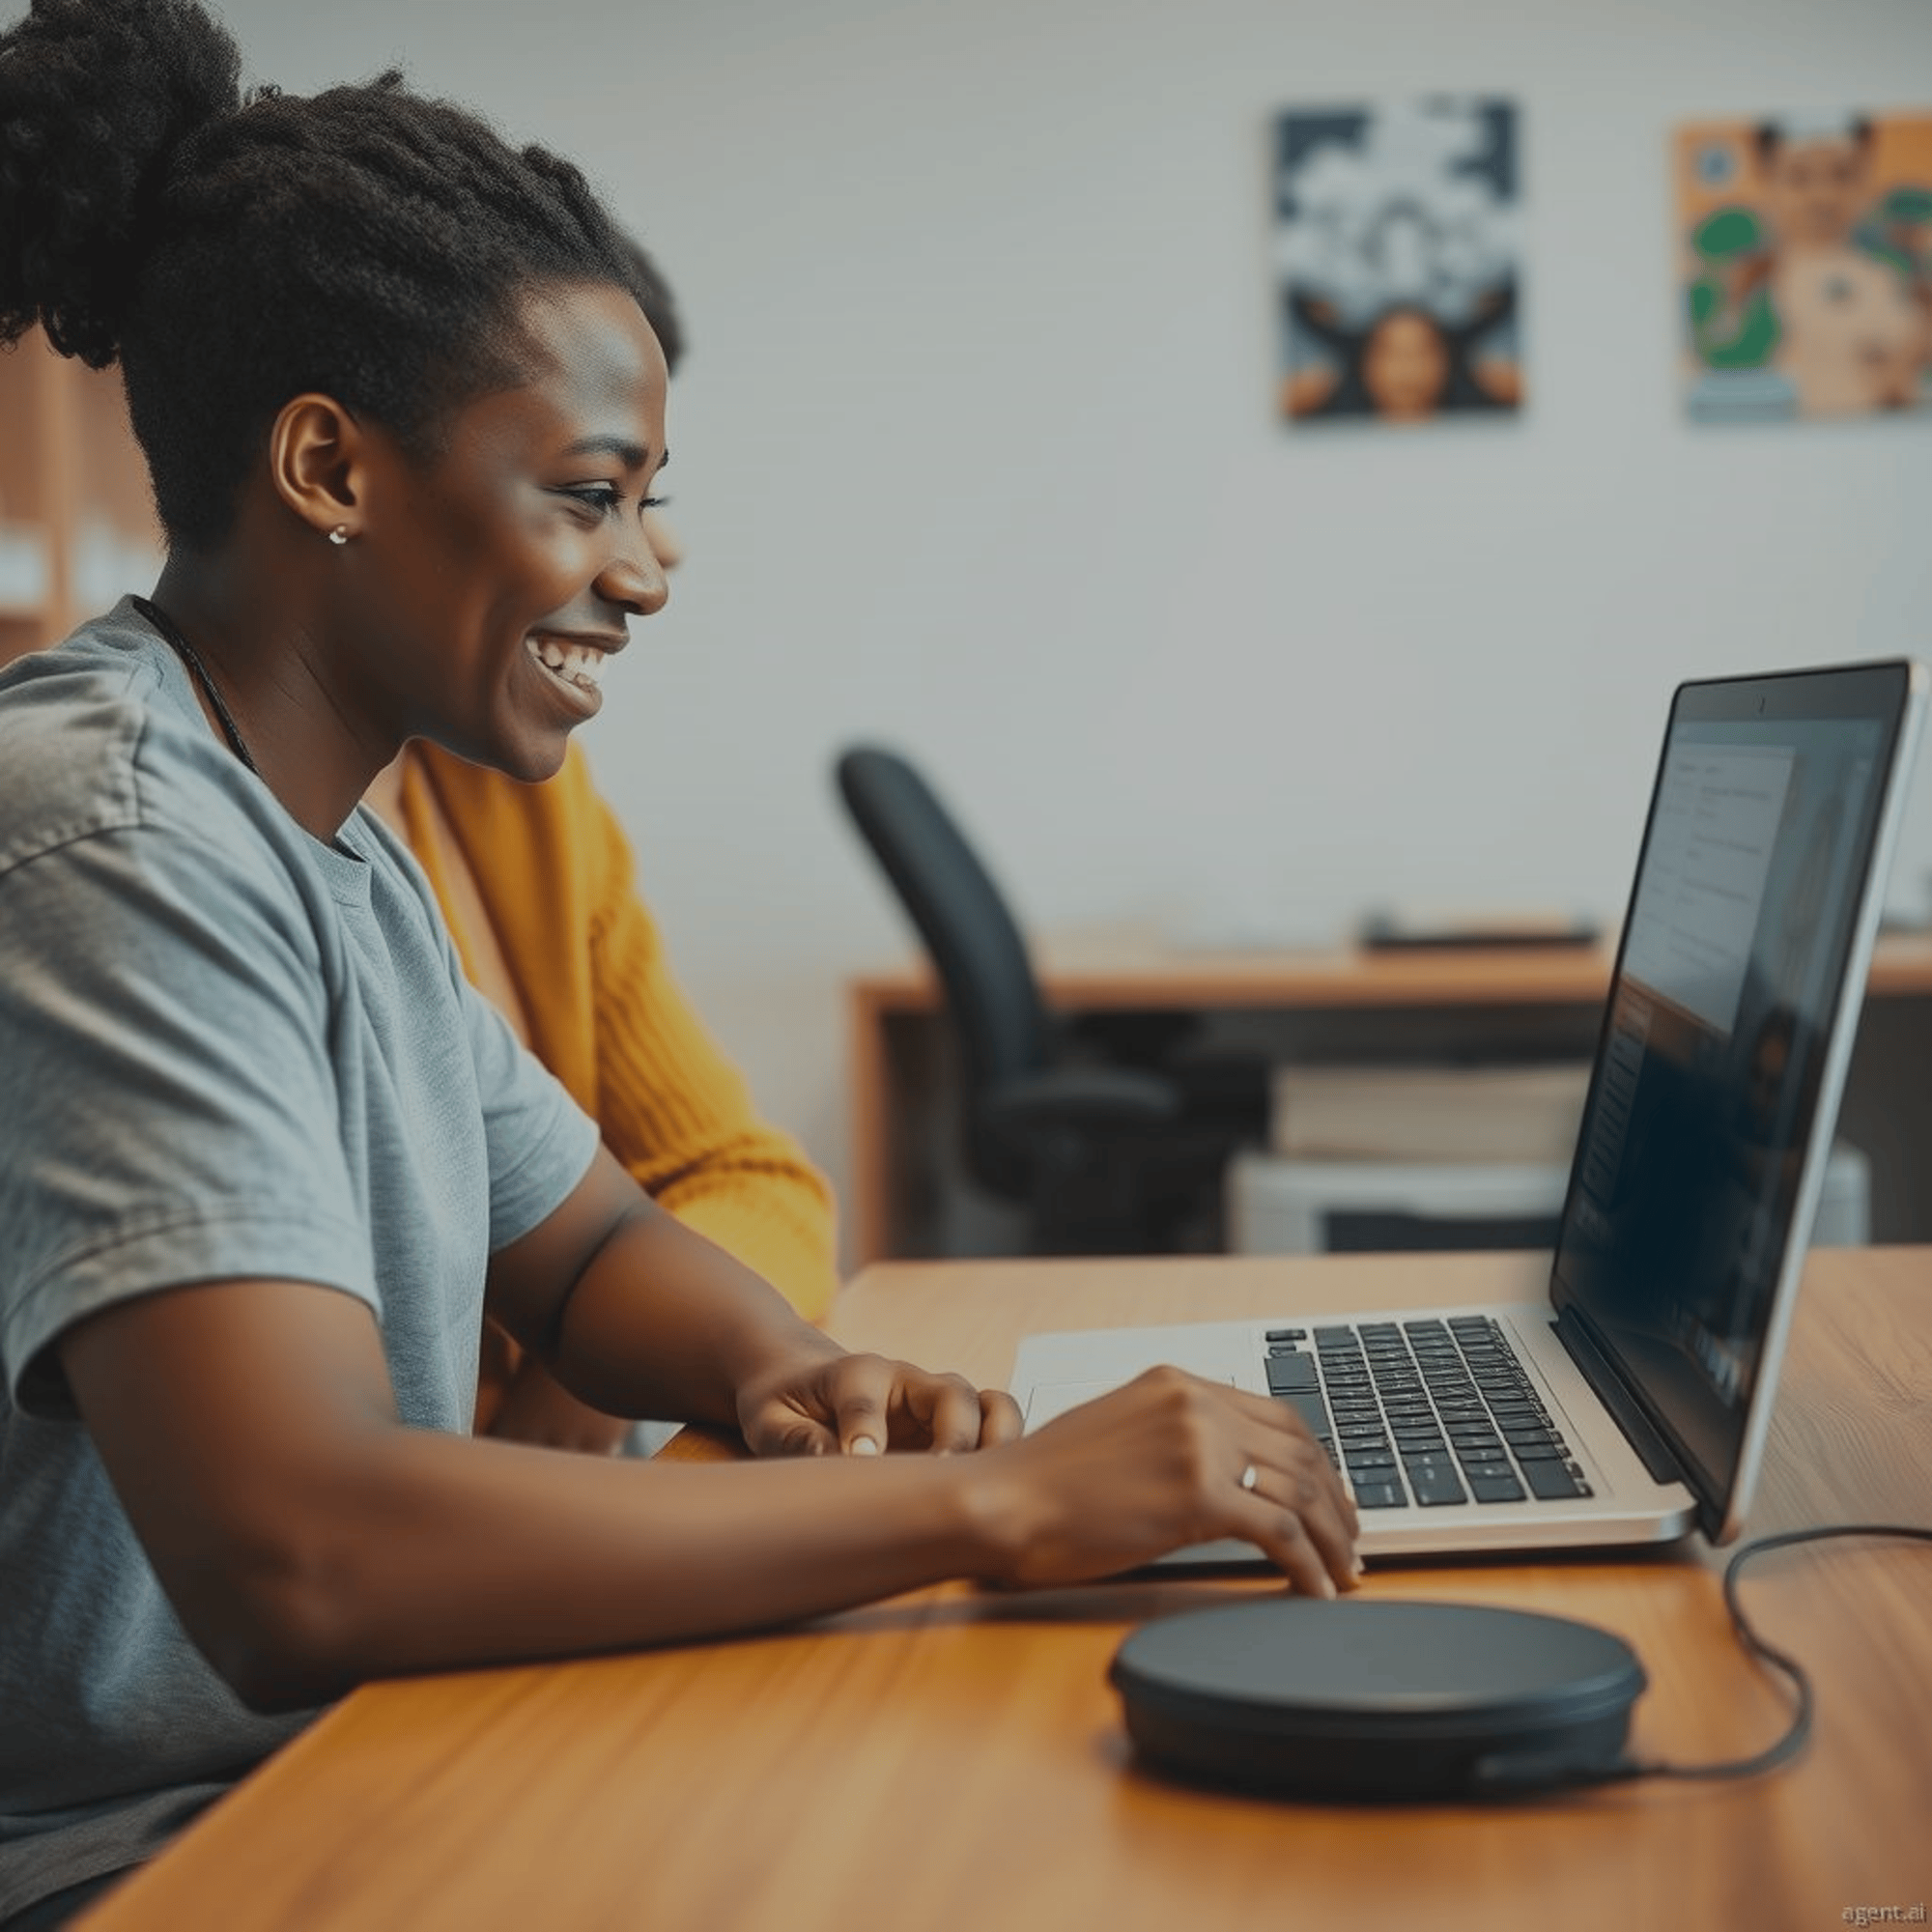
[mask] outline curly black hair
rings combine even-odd
[[[236,43],[195,0],[32,0],[27,18],[0,35],[0,343],[13,344],[38,321],[56,349],[99,369],[121,362],[134,430],[148,461],[158,514],[172,545],[206,551],[228,533],[243,481],[281,405],[303,390],[320,390],[386,428],[412,455],[431,455],[450,410],[519,378],[526,345],[513,321],[518,298],[533,284],[584,280],[621,286],[668,324],[668,356],[682,345],[668,292],[647,256],[616,227],[574,165],[535,146],[515,150],[470,110],[412,94],[396,71],[301,99],[266,86],[243,94]]]

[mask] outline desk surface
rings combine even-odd
[[[666,1652],[384,1684],[351,1696],[86,1920],[90,1932],[188,1927],[692,1929],[1103,1928],[1119,1932],[1297,1924],[1457,1927],[1837,1926],[1847,1907],[1932,1900],[1932,1624],[1924,1610],[1932,1555],[1919,1547],[1838,1543],[1769,1556],[1744,1587],[1764,1634],[1813,1669],[1819,1711],[1811,1748],[1792,1771],[1734,1786],[1650,1782],[1512,1808],[1294,1806],[1171,1789],[1135,1769],[1103,1671],[1126,1630],[1146,1617],[1266,1587],[1250,1581],[1168,1579],[1024,1597],[938,1588],[781,1635]],[[1016,1336],[1031,1326],[1487,1298],[1529,1284],[1524,1257],[898,1264],[868,1270],[842,1297],[834,1324],[840,1337],[1003,1379]],[[1826,1252],[1812,1260],[1752,1532],[1833,1520],[1932,1520],[1932,1249]],[[1636,1714],[1635,1747],[1681,1761],[1742,1755],[1776,1734],[1784,1708],[1733,1644],[1719,1594],[1719,1556],[1694,1545],[1646,1556],[1378,1569],[1370,1591],[1539,1608],[1598,1621],[1634,1643],[1652,1681]]]

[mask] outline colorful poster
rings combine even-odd
[[[1932,114],[1876,116],[1848,111],[1784,115],[1683,128],[1676,136],[1676,178],[1686,392],[1689,414],[1701,421],[1756,421],[1918,411],[1932,407]]]
[[[1284,417],[1414,424],[1458,414],[1518,411],[1523,396],[1520,304],[1518,116],[1513,103],[1490,99],[1434,97],[1399,106],[1284,110],[1276,125],[1275,216],[1281,366],[1279,408]]]

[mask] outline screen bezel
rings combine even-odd
[[[1860,1012],[1928,681],[1923,667],[1906,659],[1688,682],[1673,695],[1599,1032],[1598,1043],[1551,1266],[1550,1298],[1557,1313],[1578,1323],[1618,1379],[1619,1388],[1664,1441],[1696,1503],[1698,1525],[1714,1544],[1735,1536],[1753,1486]],[[1719,724],[1798,724],[1838,720],[1868,722],[1879,727],[1878,772],[1854,857],[1863,869],[1852,897],[1853,914],[1837,935],[1830,1002],[1820,1014],[1824,1051],[1809,1120],[1799,1126],[1800,1171],[1782,1254],[1769,1293],[1756,1374],[1730,1438],[1729,1466],[1718,1470],[1705,1465],[1564,1274],[1589,1135],[1626,976],[1626,956],[1670,757],[1681,726]]]

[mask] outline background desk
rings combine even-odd
[[[1507,1046],[1514,1053],[1588,1060],[1594,1050],[1613,955],[1605,947],[1370,953],[1353,950],[1218,952],[1171,947],[1151,934],[1106,933],[1043,940],[1035,962],[1045,997],[1058,1013],[1202,1014],[1228,1036],[1285,1060],[1432,1058]],[[963,1187],[954,1154],[956,1089],[936,981],[923,964],[910,963],[851,980],[847,988],[851,1166],[844,1199],[855,1264],[941,1253],[949,1194]],[[1932,1085],[1921,1072],[1932,1061],[1932,935],[1888,936],[1878,947],[1839,1130],[1872,1159],[1872,1232],[1879,1242],[1932,1242]]]
[[[1290,1806],[1168,1788],[1135,1770],[1103,1671],[1130,1625],[1267,1585],[1183,1578],[1031,1596],[936,1588],[785,1634],[653,1654],[399,1682],[356,1692],[88,1918],[89,1932],[344,1928],[344,1932],[843,1932],[881,1923],[898,1932],[1255,1932],[1273,1925],[1512,1928],[1838,1927],[1844,1906],[1932,1900],[1932,1626],[1924,1612],[1932,1550],[1845,1543],[1767,1557],[1746,1589],[1762,1630],[1813,1669],[1820,1706],[1812,1747],[1791,1772],[1729,1787],[1649,1782],[1514,1808]],[[833,1325],[843,1338],[1004,1379],[1025,1327],[1418,1301],[1508,1293],[1535,1271],[1526,1257],[1459,1256],[1419,1264],[1414,1257],[977,1264],[877,1268],[847,1290]],[[1864,1517],[1932,1520],[1932,1252],[1841,1249],[1813,1259],[1753,1530]],[[1712,1554],[1692,1547],[1633,1557],[1378,1570],[1371,1591],[1546,1609],[1597,1621],[1634,1642],[1652,1679],[1634,1726],[1639,1750],[1688,1760],[1743,1754],[1776,1735],[1785,1713],[1730,1637]]]

